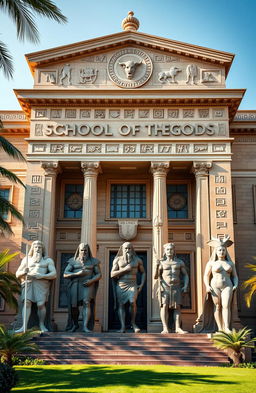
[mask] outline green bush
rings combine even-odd
[[[17,357],[19,356],[13,356],[12,359],[12,364],[15,365],[23,366],[24,365],[28,366],[33,365],[45,365],[45,361],[41,359],[29,357],[23,356]]]
[[[10,392],[13,387],[17,384],[17,376],[16,372],[12,367],[5,363],[0,363],[0,392],[2,393],[6,393]]]

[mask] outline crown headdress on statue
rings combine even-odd
[[[212,247],[219,247],[221,246],[226,247],[230,247],[233,243],[234,242],[230,240],[230,236],[228,235],[226,235],[222,238],[218,238],[212,237],[212,239],[206,243]]]

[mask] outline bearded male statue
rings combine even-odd
[[[22,292],[21,294],[22,308],[23,322],[24,320],[24,312],[26,307],[26,314],[25,327],[24,325],[15,332],[22,332],[27,329],[28,323],[31,313],[32,303],[36,303],[39,322],[39,327],[42,332],[48,331],[45,325],[46,309],[46,303],[48,299],[50,287],[50,282],[56,278],[56,271],[54,263],[52,259],[45,256],[45,247],[41,241],[34,241],[32,244],[28,254],[28,260],[24,257],[16,273],[17,278],[21,279]],[[26,300],[26,304],[24,304],[25,298],[25,282],[27,279]]]

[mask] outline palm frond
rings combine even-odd
[[[4,72],[5,77],[9,79],[13,77],[14,70],[13,66],[12,57],[9,52],[5,44],[1,41],[0,42],[0,68],[3,69],[3,74]]]
[[[16,159],[25,161],[25,159],[22,153],[11,143],[7,140],[4,136],[0,135],[0,145],[7,154],[13,158]]]
[[[6,169],[7,168],[0,167],[0,176],[6,177],[7,178],[12,182],[21,184],[24,188],[25,187],[24,183],[12,172]]]
[[[242,287],[249,290],[245,293],[245,298],[246,304],[248,308],[250,307],[252,298],[253,296],[256,292],[256,275],[254,275],[242,283]],[[244,266],[255,272],[256,272],[256,265],[254,264],[248,264]]]
[[[27,0],[26,2],[30,7],[33,11],[35,13],[39,14],[39,15],[47,17],[56,21],[59,23],[65,23],[67,22],[67,18],[62,14],[60,10],[52,1],[48,0],[40,1],[42,0]]]
[[[1,0],[0,5],[1,9],[6,12],[13,21],[15,23],[17,34],[18,39],[22,40],[27,39],[35,43],[39,42],[39,33],[33,18],[33,15],[29,9],[28,3],[21,0]]]
[[[256,338],[250,338],[251,330],[245,327],[237,331],[234,329],[230,333],[222,331],[218,332],[213,335],[212,340],[215,346],[220,349],[230,349],[238,353],[240,352],[242,348],[247,347],[254,347],[254,343],[256,340]]]
[[[1,216],[0,214],[0,236],[4,236],[5,234],[8,235],[12,235],[14,234],[11,228],[11,227],[8,222],[5,221]]]
[[[9,253],[10,250],[8,249],[3,250],[5,251],[0,252],[0,269],[1,269],[10,261],[16,256],[20,253],[18,252],[17,252],[10,254]]]
[[[0,196],[0,217],[4,214],[8,212],[9,212],[16,218],[24,223],[24,219],[22,215],[16,208],[13,204],[6,199],[4,197]]]

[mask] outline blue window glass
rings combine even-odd
[[[83,184],[66,184],[65,187],[64,211],[64,218],[71,218],[80,219],[82,218],[83,196]]]
[[[112,218],[146,218],[146,184],[134,184],[128,185],[112,184],[111,187],[110,216]]]
[[[168,218],[171,219],[184,219],[188,218],[188,188],[187,184],[168,184],[167,187],[167,194],[168,214]]]
[[[5,199],[9,201],[10,197],[10,189],[0,189],[0,196]],[[0,211],[1,217],[5,220],[7,220],[8,216],[8,211],[6,211],[2,210],[4,211]]]

